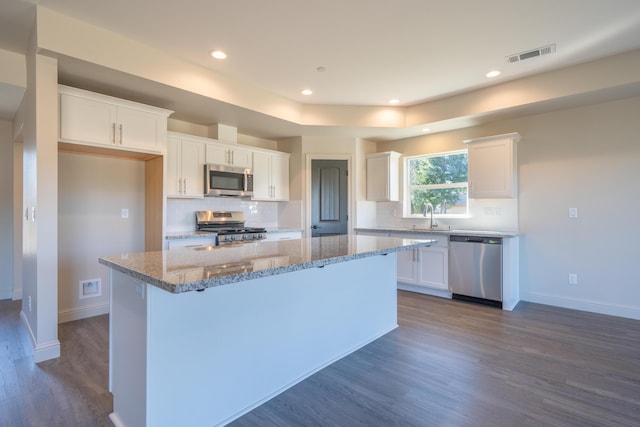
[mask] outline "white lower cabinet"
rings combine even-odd
[[[270,231],[272,232],[267,232],[265,241],[274,241],[287,240],[302,239],[302,231]]]
[[[408,251],[401,251],[398,255],[397,277],[399,282],[412,285],[437,289],[446,291],[448,288],[448,249],[441,247],[430,247],[428,248],[418,248]]]
[[[437,240],[432,246],[397,252],[397,274],[398,288],[405,290],[450,298],[451,294],[448,290],[448,234],[427,234],[421,233],[409,234],[391,232],[390,237],[414,239],[426,239]],[[363,234],[381,235],[368,232]]]
[[[167,248],[170,250],[185,248],[201,248],[212,246],[216,246],[216,237],[192,237],[194,238],[172,239],[167,239]]]

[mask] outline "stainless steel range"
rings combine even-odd
[[[266,239],[266,228],[245,227],[245,216],[243,211],[196,211],[196,230],[202,232],[208,232],[217,233],[217,245],[225,245]]]

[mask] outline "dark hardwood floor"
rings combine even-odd
[[[266,426],[640,426],[640,321],[618,318],[521,302],[514,312],[504,312],[498,309],[399,291],[399,328],[307,379],[232,423],[233,427]],[[102,316],[60,325],[61,359],[34,365],[28,351],[29,345],[19,324],[19,303],[0,300],[0,426],[107,426],[113,400],[107,390],[108,364],[108,317]]]

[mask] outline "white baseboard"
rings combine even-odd
[[[401,283],[398,283],[398,289],[413,292],[434,296],[451,299],[452,295],[451,292],[443,290],[438,289],[434,289],[421,286],[414,285]]]
[[[109,304],[107,301],[106,303],[96,304],[88,306],[77,308],[65,309],[58,311],[58,323],[63,323],[67,322],[101,315],[109,313]]]
[[[37,363],[60,357],[60,343],[58,339],[43,343],[37,343],[36,339],[30,324],[26,316],[22,310],[20,314],[21,319],[27,330],[31,339],[34,351],[34,362]]]
[[[610,304],[591,300],[570,298],[535,292],[530,292],[525,295],[521,295],[521,300],[531,302],[572,309],[597,313],[640,320],[640,307],[620,304]]]

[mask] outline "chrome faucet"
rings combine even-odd
[[[429,229],[433,229],[434,228],[433,213],[434,209],[433,205],[429,202],[428,201],[425,205],[424,212],[424,217],[426,218],[428,212],[430,207],[430,218]]]

